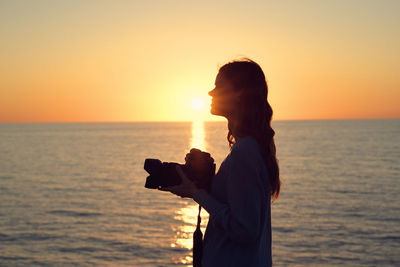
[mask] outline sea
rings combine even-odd
[[[169,193],[144,188],[147,173],[143,168],[145,158],[155,158],[164,161],[184,163],[185,155],[193,146],[210,152],[218,167],[230,151],[226,140],[227,122],[192,122],[102,123],[0,123],[0,266],[192,266],[192,233],[195,228],[198,206],[193,200],[180,198]],[[400,266],[400,119],[330,120],[273,121],[282,184],[281,192],[277,201],[272,203],[272,253],[274,266]],[[208,220],[208,213],[202,210],[203,232]]]

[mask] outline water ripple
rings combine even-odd
[[[47,212],[49,214],[66,216],[79,217],[88,217],[99,216],[103,215],[103,213],[93,212],[80,212],[69,210],[55,210]]]

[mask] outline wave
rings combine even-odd
[[[65,216],[80,217],[91,217],[102,216],[103,214],[104,213],[92,212],[82,212],[67,210],[54,210],[47,212],[48,214]]]

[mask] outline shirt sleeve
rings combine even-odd
[[[247,243],[254,242],[259,236],[261,229],[261,206],[263,203],[263,187],[257,165],[253,152],[246,149],[239,149],[236,151],[232,151],[228,169],[228,177],[226,186],[228,203],[222,203],[203,190],[198,190],[193,199],[202,206],[212,215],[213,219],[211,223],[225,232],[231,240],[240,243]]]

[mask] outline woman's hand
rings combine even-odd
[[[182,179],[182,183],[178,185],[174,186],[170,186],[161,188],[158,189],[162,191],[167,191],[179,196],[183,198],[187,197],[188,198],[193,198],[194,195],[198,190],[197,186],[184,174],[181,168],[177,164],[176,168],[177,172],[181,178]]]
[[[189,153],[186,154],[185,161],[185,165],[191,166],[189,167],[196,172],[203,172],[205,168],[206,168],[213,164],[215,160],[211,157],[210,153],[202,151],[198,149],[194,148],[192,148]]]

